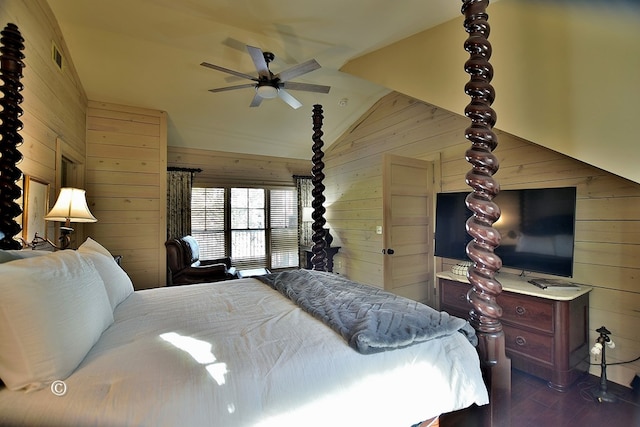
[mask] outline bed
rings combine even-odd
[[[435,327],[452,325],[438,337],[388,350],[365,340],[364,353],[333,329],[266,283],[253,278],[134,292],[130,281],[101,245],[89,239],[76,251],[59,251],[0,264],[0,272],[5,279],[0,287],[3,294],[0,357],[0,373],[15,390],[0,389],[0,417],[2,425],[149,425],[281,426],[296,425],[395,425],[408,427],[446,412],[489,401],[480,371],[477,353],[466,335],[457,330],[468,323],[438,312]],[[30,367],[21,367],[21,361],[7,361],[6,353],[27,348]],[[332,273],[299,270],[305,281],[331,279]],[[52,269],[56,270],[57,289],[51,291]],[[21,374],[6,374],[8,365]],[[18,343],[7,329],[21,335]],[[265,278],[281,279],[282,272]],[[19,319],[28,320],[28,324],[17,324]],[[26,337],[35,335],[32,343]]]
[[[469,228],[475,239],[468,251],[472,260],[469,322],[352,281],[353,288],[362,286],[383,299],[401,303],[420,321],[428,309],[437,331],[424,334],[423,330],[401,324],[399,342],[366,338],[364,347],[354,343],[357,334],[326,318],[332,309],[306,306],[291,288],[281,289],[274,283],[286,281],[282,273],[265,277],[134,292],[130,280],[103,246],[89,238],[77,251],[65,250],[42,255],[17,249],[11,236],[18,233],[11,221],[17,215],[11,198],[19,172],[19,124],[19,82],[21,56],[13,46],[20,42],[6,35],[9,45],[3,52],[4,99],[15,103],[4,108],[0,162],[3,198],[0,208],[0,253],[6,262],[0,264],[0,293],[0,376],[7,386],[0,388],[0,425],[201,425],[230,426],[345,425],[436,425],[440,414],[474,405],[489,408],[488,425],[509,425],[510,367],[504,356],[504,340],[496,298],[501,288],[492,275],[501,266],[491,252],[497,244],[492,230],[491,195],[498,190],[490,175],[498,168],[490,153],[497,143],[490,129],[496,120],[488,106],[493,101],[489,75],[476,69],[488,69],[486,1],[465,0],[463,10],[472,59],[466,69],[473,77],[467,89],[473,101],[466,112],[473,122],[466,135],[473,145],[467,156],[473,167],[468,180],[473,190],[470,205],[475,217]],[[314,210],[314,231],[322,229],[322,154],[318,146],[322,111],[314,112]],[[322,240],[314,235],[314,266],[322,266]],[[331,274],[314,270],[306,279],[326,283]],[[355,317],[372,312],[363,296]],[[400,311],[391,310],[390,327]]]

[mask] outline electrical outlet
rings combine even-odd
[[[376,234],[382,234],[383,230],[381,225],[377,225],[379,226],[376,226]]]

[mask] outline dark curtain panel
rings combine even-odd
[[[191,234],[191,194],[193,178],[193,174],[201,170],[189,169],[168,169],[167,174],[167,239],[176,238]]]
[[[312,211],[312,202],[313,198],[312,193],[313,185],[311,176],[299,176],[297,175],[292,178],[294,178],[298,195],[298,225],[299,243],[301,247],[310,247],[313,245],[312,236],[312,220],[310,216]]]

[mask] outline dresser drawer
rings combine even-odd
[[[505,343],[507,352],[514,352],[521,356],[529,358],[533,358],[546,363],[553,364],[553,337],[540,334],[533,332],[521,330],[507,325],[503,325],[505,336]]]
[[[472,287],[468,284],[440,279],[440,293],[441,309],[448,307],[452,307],[456,309],[460,312],[468,313],[472,306],[467,301],[466,294]]]
[[[553,305],[552,301],[543,299],[515,294],[507,294],[503,293],[498,296],[497,301],[503,310],[502,320],[507,322],[550,333],[554,333]]]
[[[503,312],[501,320],[504,332],[506,354],[511,360],[513,367],[547,380],[550,387],[557,390],[566,390],[585,370],[584,360],[588,359],[588,321],[589,293],[576,294],[575,298],[558,300],[546,296],[543,290],[532,295],[530,291],[523,293],[528,286],[525,279],[520,277],[510,277],[505,274],[500,277],[505,280],[502,285],[509,286],[514,290],[503,290],[496,299]],[[472,308],[465,298],[472,285],[455,275],[443,274],[438,276],[440,294],[439,298],[441,310],[463,318],[469,318],[468,313]]]

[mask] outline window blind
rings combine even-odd
[[[198,241],[200,248],[200,258],[203,260],[225,258],[225,188],[194,188],[192,190],[191,212],[192,218],[192,235]]]
[[[192,192],[192,234],[199,242],[202,260],[215,259],[230,256],[234,265],[239,269],[261,268],[278,269],[299,266],[297,192],[294,188],[263,189],[259,188],[205,188],[193,187]]]
[[[295,189],[277,189],[270,191],[270,220],[271,242],[271,266],[276,269],[278,268],[297,267],[299,264],[298,231],[297,193]]]

